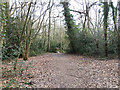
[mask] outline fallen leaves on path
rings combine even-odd
[[[26,62],[25,61],[26,65],[30,62],[32,62],[31,64],[32,68],[31,66],[27,71],[27,73],[25,71],[23,75],[24,76],[28,79],[30,84],[35,88],[118,88],[119,83],[118,74],[118,60],[98,60],[91,58],[86,58],[82,56],[66,54],[58,53],[48,53],[48,54],[32,57],[27,61]],[[30,72],[30,75],[27,74],[29,74]],[[24,83],[24,80],[23,81]]]
[[[35,77],[30,80],[36,83],[33,85],[38,88],[42,87],[43,88],[49,88],[47,87],[54,88],[117,88],[118,86],[119,81],[118,76],[118,60],[96,60],[92,58],[86,58],[82,56],[66,54],[56,53],[58,54],[47,54],[40,57],[35,57],[35,59],[33,65],[34,65],[33,72]]]

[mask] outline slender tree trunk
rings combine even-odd
[[[87,5],[86,6],[86,11],[88,22],[87,21],[88,26],[88,30],[90,28],[90,24],[89,13],[89,9]]]
[[[45,33],[44,31],[44,51],[46,51],[46,25],[44,28]]]
[[[120,34],[120,0],[118,3],[118,8],[119,6],[118,10],[119,14],[118,19],[118,33]],[[118,57],[120,61],[120,36],[119,34],[118,36]],[[119,60],[118,71],[119,69],[118,75],[120,79],[120,63],[120,62]],[[120,80],[119,81],[119,85],[120,85]],[[120,88],[120,87],[119,87],[119,88]]]
[[[120,0],[118,3],[119,8],[118,9],[119,14],[118,19],[118,32],[120,35]],[[120,36],[118,34],[118,57],[120,60]]]
[[[55,20],[56,21],[54,17],[54,25],[53,36],[53,41],[55,38],[55,34],[56,24]]]
[[[1,0],[0,4],[1,2],[0,7],[0,9],[1,13],[0,11],[1,15],[0,18],[1,16],[0,20],[1,18],[0,23],[0,36],[1,34],[0,43],[0,50],[1,48],[0,52],[2,53],[2,49],[3,39],[3,34],[2,36],[3,30],[3,10],[2,12],[3,6],[2,7],[3,1]]]
[[[84,32],[86,21],[86,16],[85,14],[85,19],[83,25],[83,30]]]
[[[49,11],[49,21],[48,34],[48,50],[47,50],[49,53],[50,49],[50,37],[51,25],[51,12],[52,8],[50,8]],[[50,3],[50,2],[49,1],[49,3]],[[50,7],[50,6],[49,5],[49,7]]]
[[[0,59],[1,61],[2,59],[2,49],[3,41],[3,37],[2,32],[3,34],[3,24],[1,19],[0,25],[1,23],[0,28],[1,31],[0,32],[1,37],[0,38]],[[2,64],[0,60],[0,64],[1,65]],[[0,73],[2,73],[1,70]],[[1,15],[0,17],[2,17]],[[1,9],[1,8],[0,7],[0,9]]]
[[[62,44],[62,35],[61,26],[62,28],[61,21],[61,16],[60,19],[60,36],[61,38],[60,40],[61,52],[63,47]]]
[[[107,39],[107,35],[108,23],[107,24],[109,10],[108,2],[103,2],[104,4],[104,37],[105,45],[104,43],[105,52],[105,56],[108,57],[108,48]]]
[[[24,54],[23,60],[28,60],[28,56],[29,48],[28,50],[29,46],[28,48],[28,42],[26,40],[26,46]]]
[[[1,18],[0,21],[0,37],[1,35],[0,40],[0,69],[1,67],[2,65],[2,50],[3,40],[2,33],[3,29],[2,18],[2,14],[0,17]],[[2,12],[2,2],[0,2],[1,3],[0,8],[1,13],[0,11],[1,14]],[[0,81],[0,87],[2,87],[2,80],[1,80]],[[2,74],[2,69],[1,69],[0,70],[0,75],[1,73]],[[0,76],[1,79],[2,79],[2,75],[1,75]]]
[[[22,59],[27,60],[28,60],[30,47],[31,46],[31,42],[28,44],[27,42],[26,45],[27,43],[24,55],[24,58]]]
[[[1,39],[0,44],[0,50],[1,48],[0,52],[2,50],[3,40],[3,34],[2,36],[3,30],[3,24],[1,20],[1,25],[0,30],[1,28],[0,34],[1,36],[0,41]]]
[[[104,27],[104,34],[105,46],[105,56],[108,57],[108,48],[107,45],[108,47],[107,40],[107,27]]]
[[[29,27],[32,28],[32,26],[28,26],[27,28],[26,26],[26,36],[25,43],[26,41],[25,46],[25,50],[23,59],[26,60],[28,60],[29,55],[29,51],[31,44],[31,30],[33,29],[29,29]],[[31,16],[28,21],[28,24],[31,24],[29,23],[31,19]]]
[[[7,18],[5,19],[7,19],[6,24],[6,31],[7,31],[6,33],[6,42],[8,45],[9,39],[7,39],[8,38],[10,38],[10,31],[11,33],[10,28],[10,13],[9,6],[9,2],[6,2],[6,12],[7,10],[6,15]]]

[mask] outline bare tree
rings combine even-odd
[[[54,1],[49,0],[49,4],[50,2],[49,7],[51,7],[49,10],[49,21],[48,34],[48,50],[47,50],[49,53],[50,49],[50,37],[51,25],[51,15],[52,9],[54,2]],[[52,8],[51,5],[51,1],[52,3]]]
[[[108,2],[103,2],[104,6],[104,21],[103,19],[104,23],[104,41],[105,45],[104,43],[105,47],[104,45],[105,51],[105,56],[108,57],[108,50],[107,37],[108,25],[108,19],[109,7]]]
[[[80,14],[80,17],[83,13],[84,16],[83,29],[84,30],[86,26],[86,22],[87,22],[87,26],[89,31],[90,31],[93,36],[96,43],[96,47],[99,53],[99,41],[95,35],[95,34],[91,28],[90,25],[90,23],[93,27],[94,29],[94,26],[91,20],[90,19],[90,14],[89,16],[90,10],[93,6],[97,4],[97,2],[94,2],[90,4],[89,1],[87,3],[86,0],[85,1],[85,7],[87,8],[84,8],[84,4],[82,0],[83,11],[73,10],[70,11],[76,12]]]

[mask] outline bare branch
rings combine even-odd
[[[85,12],[81,12],[76,10],[69,10],[75,12],[76,12],[80,14],[87,14]]]

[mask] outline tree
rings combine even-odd
[[[6,34],[4,42],[4,44],[6,51],[4,54],[4,55],[8,54],[12,54],[8,56],[12,57],[10,56],[15,53],[10,51],[13,50],[13,51],[17,50],[17,54],[15,51],[16,56],[14,56],[14,57],[16,61],[16,65],[14,66],[14,70],[16,70],[18,61],[21,54],[25,57],[23,57],[24,60],[28,60],[29,51],[31,44],[35,38],[36,38],[39,33],[41,29],[42,24],[46,14],[47,10],[48,10],[51,8],[47,6],[47,9],[43,10],[43,7],[41,9],[42,12],[41,12],[39,17],[38,18],[34,18],[34,15],[36,7],[35,6],[36,2],[34,2],[31,0],[30,2],[26,4],[27,3],[23,2],[22,3],[19,8],[18,6],[17,8],[16,4],[15,7],[10,7],[9,2],[6,2],[4,6],[6,8],[4,9],[3,9],[5,13],[6,19],[7,20],[3,20],[7,22],[6,23],[3,27],[3,29],[6,29]],[[37,27],[39,28],[35,29],[33,28],[35,23],[38,22],[38,26]],[[3,40],[4,39],[1,39],[1,43]],[[44,6],[43,3],[41,6]],[[15,9],[16,10],[16,14],[15,11]],[[12,6],[14,6],[13,4]],[[15,16],[14,15],[15,12]]]
[[[3,8],[3,2],[1,0],[0,5],[0,22],[1,20],[0,25],[0,54],[1,52],[0,56],[2,54],[1,49],[2,51],[3,38],[3,10],[2,12]]]
[[[29,52],[29,51],[31,44],[35,38],[36,38],[40,31],[42,27],[43,22],[46,15],[47,10],[48,10],[53,6],[49,7],[49,2],[47,8],[44,10],[43,11],[44,5],[45,4],[41,4],[42,9],[41,7],[40,12],[40,14],[38,18],[36,18],[38,19],[34,18],[34,14],[36,9],[36,6],[34,6],[38,3],[36,2],[33,3],[33,1],[31,1],[28,6],[27,13],[24,12],[24,14],[23,12],[22,18],[21,18],[19,23],[25,22],[24,23],[22,26],[22,31],[19,31],[22,33],[19,33],[20,43],[20,48],[23,44],[25,49],[23,53],[23,58],[24,60],[28,60]],[[34,28],[34,23],[35,25],[37,21],[37,28]],[[22,10],[20,12],[21,14],[23,9],[21,6]],[[20,28],[19,25],[18,27]],[[47,6],[47,3],[46,4]]]
[[[12,13],[10,8],[9,2],[5,2],[1,4],[3,4],[2,15],[2,17],[3,21],[2,19],[3,25],[3,31],[4,35],[2,36],[4,36],[3,45],[2,54],[3,52],[3,59],[8,59],[9,57],[9,59],[15,55],[13,48],[16,50],[17,47],[14,45],[19,42],[16,42],[19,40],[15,38],[18,38],[14,35],[17,31],[15,28],[15,26],[14,19],[15,21],[14,17],[10,17],[15,13],[16,7],[15,9],[11,9],[14,11]],[[13,44],[13,40],[17,41]],[[11,8],[13,8],[12,5]],[[14,27],[14,30],[11,29],[13,29]]]
[[[112,13],[114,25],[114,28],[118,35],[119,35],[119,32],[118,31],[116,22],[117,18],[117,7],[115,8],[112,1],[111,0],[110,5],[112,9]]]
[[[50,51],[50,37],[51,25],[51,14],[52,8],[49,9],[49,21],[48,34],[48,46],[47,51]],[[50,7],[51,1],[52,0],[49,0],[49,7]]]
[[[104,6],[104,20],[103,18],[104,24],[104,41],[105,45],[104,43],[105,52],[105,56],[108,57],[108,50],[107,37],[108,25],[107,21],[108,23],[108,19],[109,7],[108,2],[103,2]]]
[[[120,0],[118,3],[119,8],[118,6],[118,10],[119,14],[118,19],[118,31],[120,35]],[[118,36],[118,57],[120,60],[120,36]]]
[[[93,30],[92,30],[92,28],[90,27],[90,23],[93,26],[93,29],[94,29],[94,26],[91,20],[90,20],[90,15],[89,14],[92,7],[97,4],[97,2],[93,2],[93,3],[89,4],[89,0],[87,4],[86,0],[85,0],[85,4],[83,3],[83,11],[73,10],[72,9],[70,11],[76,12],[80,14],[80,16],[83,14],[85,18],[84,18],[84,21],[82,26],[83,26],[83,32],[85,29],[86,28],[86,21],[87,21],[87,27],[88,29],[91,33],[94,38],[96,44],[96,48],[97,48],[97,53],[99,53],[99,40],[97,38]],[[84,4],[86,7],[84,11]],[[83,2],[83,1],[82,1]],[[78,3],[78,2],[77,3]]]
[[[76,41],[78,40],[77,37],[76,33],[79,33],[77,31],[78,29],[73,20],[73,16],[70,14],[70,10],[68,5],[70,4],[67,2],[61,2],[62,5],[63,3],[64,13],[65,19],[67,27],[67,33],[69,37],[70,43],[71,52],[74,53],[75,53],[77,52],[77,48],[75,44]]]

